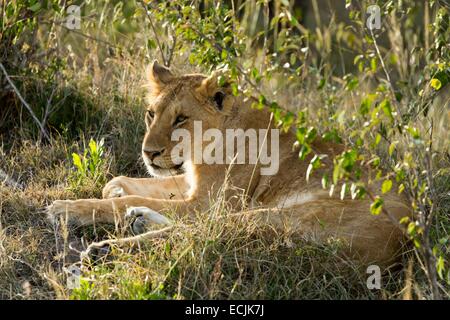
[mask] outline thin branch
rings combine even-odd
[[[166,67],[168,67],[170,66],[166,58],[163,50],[155,27],[153,23],[152,17],[151,17],[147,8],[143,2],[141,0],[140,2],[144,10],[148,19],[156,40],[163,62]]]
[[[377,55],[381,63],[382,68],[385,74],[387,82],[389,83],[389,86],[390,92],[392,96],[392,101],[395,105],[398,113],[400,115],[400,119],[403,120],[402,112],[401,111],[400,107],[397,102],[394,90],[390,76],[388,72],[382,56],[372,29],[370,29],[370,33],[377,53]]]
[[[169,48],[169,50],[167,60],[167,67],[171,67],[170,66],[173,56],[177,42],[177,38],[176,33],[171,30],[170,32],[170,36],[172,39],[172,44]]]
[[[45,109],[44,116],[42,120],[42,126],[46,127],[45,126],[48,119],[53,110],[51,109],[53,109],[51,105],[53,98],[57,88],[58,87],[54,86],[51,93],[49,99],[48,97],[46,107]]]
[[[4,74],[6,78],[6,79],[11,86],[18,97],[22,103],[26,108],[29,112],[36,123],[40,129],[41,132],[44,137],[50,142],[50,138],[44,127],[35,114],[32,109],[22,96],[21,94],[11,79],[9,75],[1,62],[0,63],[0,68]]]
[[[110,46],[111,48],[118,49],[119,47],[103,39],[92,36],[84,33],[76,29],[70,29],[63,23],[58,22],[54,20],[50,22],[46,21],[41,21],[41,23],[46,24],[52,25],[53,24],[68,31],[76,34],[91,40]]]
[[[172,225],[158,230],[153,230],[145,232],[145,233],[134,236],[124,238],[103,240],[99,242],[94,242],[89,245],[85,250],[80,253],[81,260],[88,258],[91,253],[93,249],[96,249],[111,245],[116,245],[129,244],[138,243],[144,240],[161,237],[165,235],[169,231],[173,229]]]

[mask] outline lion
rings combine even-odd
[[[47,210],[52,220],[63,214],[82,225],[96,222],[112,223],[130,217],[141,217],[140,226],[153,223],[170,224],[164,213],[172,212],[176,217],[209,210],[211,199],[222,192],[232,212],[248,216],[262,228],[269,226],[274,229],[287,228],[297,235],[325,242],[331,237],[341,240],[346,244],[346,252],[360,261],[380,263],[393,260],[402,246],[403,233],[398,223],[399,219],[410,214],[411,210],[403,196],[391,192],[384,195],[383,214],[375,215],[370,214],[370,205],[373,199],[367,197],[360,199],[341,198],[323,189],[320,177],[332,166],[332,158],[345,150],[345,146],[317,138],[312,144],[315,153],[326,155],[323,168],[317,169],[307,182],[306,173],[311,155],[301,162],[295,147],[296,137],[295,130],[282,131],[279,136],[279,170],[273,175],[261,175],[261,164],[197,163],[190,152],[180,153],[179,159],[174,159],[172,152],[177,143],[171,139],[173,132],[179,128],[193,134],[195,121],[201,121],[204,129],[214,129],[225,134],[226,129],[276,129],[270,111],[251,108],[255,100],[233,94],[230,85],[219,85],[217,72],[209,76],[198,74],[175,75],[173,71],[153,61],[148,72],[150,92],[148,105],[145,116],[146,130],[142,145],[142,156],[151,178],[116,177],[106,184],[102,193],[103,199],[57,200]],[[268,130],[266,138],[270,140],[272,131]],[[371,186],[373,193],[380,186]]]

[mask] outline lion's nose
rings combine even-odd
[[[165,148],[161,148],[163,149],[155,150],[144,150],[144,154],[152,161],[158,156],[162,154],[164,152]]]

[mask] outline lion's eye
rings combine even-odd
[[[180,115],[175,119],[174,126],[175,126],[179,125],[185,122],[188,118],[186,116]]]

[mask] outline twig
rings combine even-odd
[[[382,68],[385,74],[387,82],[389,83],[389,86],[390,92],[392,96],[392,100],[396,107],[396,108],[401,120],[403,120],[402,112],[401,111],[400,107],[397,103],[397,102],[391,79],[386,67],[385,63],[380,51],[375,37],[372,29],[370,29],[370,33],[377,53],[377,55],[381,63]]]
[[[18,97],[29,112],[34,120],[37,124],[38,125],[43,136],[50,142],[50,138],[44,127],[35,114],[27,102],[26,102],[17,88],[14,84],[6,70],[1,62],[0,63],[0,68],[4,74],[6,78],[6,79],[11,86]]]
[[[170,36],[172,39],[172,44],[169,48],[167,60],[167,67],[171,67],[170,66],[173,56],[177,42],[177,38],[176,33],[171,30],[170,32]]]
[[[89,256],[90,252],[95,248],[102,248],[103,246],[116,244],[117,245],[128,243],[138,243],[143,240],[147,239],[156,238],[162,236],[167,232],[174,228],[173,226],[170,226],[157,230],[145,232],[145,233],[130,237],[117,239],[110,239],[91,243],[85,250],[81,252],[80,256],[82,260]]]
[[[50,22],[46,21],[42,21],[40,22],[44,24],[55,25],[68,31],[76,34],[91,40],[107,45],[112,48],[116,49],[120,48],[119,47],[103,39],[99,38],[89,35],[77,30],[78,29],[71,29],[69,28],[63,23],[54,20]]]
[[[140,2],[141,4],[144,9],[144,10],[149,21],[151,27],[154,34],[157,45],[161,54],[162,59],[165,66],[168,67],[170,66],[170,62],[167,61],[165,55],[158,37],[156,29],[153,23],[152,17],[150,15],[145,5],[141,0]]]
[[[48,98],[45,110],[44,116],[42,120],[42,125],[45,126],[49,116],[52,112],[53,111],[51,105],[54,95],[56,91],[56,86],[54,86],[51,93],[49,98]]]

